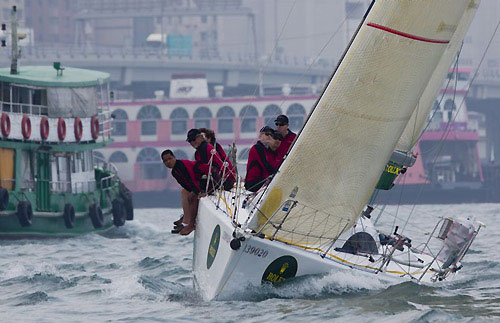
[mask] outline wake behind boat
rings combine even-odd
[[[249,285],[257,286],[263,283],[279,283],[293,277],[326,273],[339,270],[356,270],[381,276],[388,280],[409,279],[420,282],[437,282],[454,275],[462,267],[461,262],[482,225],[467,219],[442,218],[429,236],[407,237],[398,228],[393,232],[380,232],[371,221],[371,197],[377,189],[391,189],[393,181],[402,170],[413,165],[415,158],[411,151],[422,131],[429,111],[478,7],[479,1],[469,0],[452,1],[448,0],[402,1],[377,0],[372,3],[332,77],[299,134],[287,157],[270,183],[256,193],[246,192],[239,182],[230,193],[218,188],[213,195],[200,199],[194,247],[193,269],[196,285],[206,299],[222,298]],[[415,245],[414,240],[423,240],[422,245]]]

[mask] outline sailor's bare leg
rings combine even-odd
[[[182,203],[183,213],[183,220],[182,222],[187,225],[188,224],[190,223],[191,209],[189,200],[189,196],[191,193],[184,189],[182,189],[181,192]]]
[[[183,224],[186,226],[180,232],[181,235],[187,235],[194,230],[194,223],[196,218],[198,207],[199,200],[198,199],[197,195],[189,191],[188,195],[189,211],[185,214],[183,220]]]

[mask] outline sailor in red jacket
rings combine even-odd
[[[278,154],[279,147],[281,146],[281,142],[283,139],[283,135],[282,137],[281,133],[276,130],[271,134],[271,135],[268,141],[268,147],[267,151],[268,153],[268,157],[267,159],[271,165],[275,170],[278,170],[279,166],[280,166],[283,160],[282,156]]]
[[[245,187],[248,191],[255,192],[259,190],[265,183],[269,176],[273,175],[276,171],[276,169],[270,161],[272,158],[269,153],[268,148],[269,142],[274,131],[271,127],[266,126],[261,129],[257,143],[250,149],[247,165],[247,171],[245,179]]]
[[[297,135],[289,129],[289,120],[287,116],[283,115],[279,115],[275,121],[276,129],[283,137],[280,145],[277,151],[278,158],[282,161],[285,156],[288,152],[291,146]]]
[[[176,159],[172,151],[170,150],[166,150],[162,152],[161,157],[164,165],[172,171],[172,175],[183,188],[181,192],[182,200],[182,205],[184,213],[182,220],[182,227],[180,230],[173,230],[173,233],[178,233],[176,231],[182,235],[187,235],[195,229],[194,224],[198,209],[199,198],[203,196],[204,188],[200,186],[200,180],[202,176],[208,174],[208,167],[198,162]]]
[[[232,166],[229,161],[222,158],[212,144],[207,142],[199,129],[191,129],[188,133],[187,140],[196,151],[195,154],[195,160],[207,165],[210,165],[210,160],[212,159],[211,166],[212,164],[212,174],[214,178],[220,179],[224,174],[224,181],[223,186],[225,190],[230,190],[233,186],[236,178]],[[224,167],[225,162],[227,162],[226,167]]]

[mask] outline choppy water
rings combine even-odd
[[[170,234],[171,224],[181,211],[173,209],[145,209],[136,211],[136,220],[104,235],[93,234],[71,239],[0,241],[0,322],[36,322],[169,321],[235,322],[290,321],[318,322],[323,321],[379,322],[434,321],[500,321],[500,236],[499,232],[500,204],[465,204],[449,206],[418,206],[405,233],[412,235],[417,232],[416,227],[431,228],[435,220],[431,214],[452,215],[464,215],[473,214],[487,225],[471,248],[458,279],[436,286],[422,286],[411,282],[389,285],[377,279],[347,274],[334,274],[297,280],[278,288],[270,287],[249,290],[247,294],[239,294],[231,301],[203,301],[193,289],[191,270],[192,248],[192,236],[184,237]],[[396,224],[402,226],[410,207],[389,207],[387,213],[399,215]],[[382,224],[393,225],[393,218],[387,215]]]

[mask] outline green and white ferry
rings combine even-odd
[[[105,146],[111,142],[111,116],[109,108],[109,74],[95,71],[75,68],[63,68],[57,62],[52,66],[27,66],[17,69],[17,61],[9,68],[0,68],[0,237],[54,237],[75,236],[91,232],[108,230],[114,226],[123,226],[126,220],[133,220],[133,209],[130,191],[120,182],[115,166],[92,155],[94,150]]]

